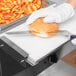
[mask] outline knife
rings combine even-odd
[[[30,32],[32,31],[16,31],[12,32],[8,32],[5,34],[12,35],[24,35],[29,36],[33,36],[35,35]]]
[[[40,33],[36,32],[34,33],[43,34],[49,34],[62,35],[68,37],[70,38],[68,39],[71,39],[76,38],[76,35],[73,34],[68,31],[64,30],[59,30],[58,32],[54,33],[41,33],[43,32]],[[21,36],[19,35],[31,36],[36,36],[30,32],[34,32],[35,31],[15,31],[13,32],[8,32],[5,34],[12,35],[16,36],[15,35],[17,36],[18,35]]]

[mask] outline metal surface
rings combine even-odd
[[[52,33],[41,33],[43,32],[39,33],[34,31],[19,31],[9,32],[5,33],[9,35],[15,35],[13,36],[17,35],[15,36],[19,35],[23,35],[30,36],[35,36],[30,32],[32,32],[36,33],[40,35],[49,34],[61,35],[66,36],[68,37],[72,35],[69,31],[63,30],[59,30],[58,32],[54,33],[50,32]]]
[[[15,31],[13,32],[8,32],[5,34],[13,35],[17,34],[15,35],[26,34],[27,35],[31,33],[32,32],[34,31]]]
[[[62,58],[66,55],[73,51],[75,48],[76,50],[76,45],[74,45],[70,42],[72,41],[68,41],[67,43],[62,46],[60,46],[62,47],[55,50],[58,50],[56,53],[59,59],[59,61],[55,64],[54,64],[47,69],[45,70],[40,74],[37,76],[75,76],[76,74],[76,68],[74,68],[64,62],[60,60]]]
[[[30,36],[34,36],[34,34],[30,33],[34,31],[18,31],[16,32],[8,32],[5,34],[11,35],[18,36],[16,35],[22,36],[23,35]],[[36,32],[35,31],[35,33],[36,33]]]
[[[26,68],[27,69],[30,66],[27,64],[27,62],[22,62],[21,64],[20,60],[25,58],[20,57],[20,55],[18,53],[15,52],[15,50],[12,47],[8,46],[5,42],[2,41],[2,40],[0,40],[0,44],[4,44],[6,46],[0,47],[0,62],[1,62],[1,71],[0,71],[2,75],[1,76],[13,76],[15,74],[23,70]],[[11,55],[11,52],[12,52],[12,55]],[[10,52],[10,51],[12,51]],[[13,54],[13,53],[15,53]],[[15,55],[14,55],[15,54]]]
[[[39,75],[37,76],[76,76],[76,68],[74,68],[63,62],[64,61],[59,60],[58,63],[51,66]]]

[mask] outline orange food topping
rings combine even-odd
[[[41,0],[0,0],[0,24],[6,24],[12,21],[24,16],[31,13],[36,10],[40,9],[41,7]]]

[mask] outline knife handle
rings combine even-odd
[[[76,39],[76,35],[71,35],[70,40],[74,39],[75,37]]]

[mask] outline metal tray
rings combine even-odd
[[[17,26],[25,22],[29,16],[30,14],[29,15],[22,17],[16,20],[11,22],[11,23],[0,25],[0,34],[1,34]],[[49,0],[47,0],[48,4],[46,7],[50,5],[55,4],[55,3]]]

